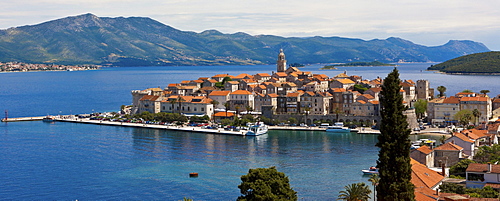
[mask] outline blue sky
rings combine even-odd
[[[267,0],[124,0],[15,0],[15,1],[0,1],[0,29],[28,25],[32,25],[51,20],[88,13],[92,13],[101,17],[128,17],[132,16],[149,17],[181,30],[200,32],[205,30],[214,29],[226,33],[244,32],[253,35],[275,35],[291,37],[323,36],[327,37],[334,36],[366,39],[384,39],[390,37],[398,37],[409,40],[421,45],[434,46],[445,44],[449,40],[470,40],[481,42],[492,50],[500,50],[500,8],[500,0],[482,0],[478,1],[462,0],[305,0],[289,0],[285,1]]]

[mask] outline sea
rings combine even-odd
[[[0,123],[0,200],[181,200],[186,197],[195,200],[235,200],[240,194],[238,186],[241,182],[240,177],[253,168],[275,167],[288,176],[291,186],[298,194],[299,200],[336,200],[340,191],[348,184],[364,182],[371,186],[367,177],[362,175],[361,170],[375,165],[378,157],[377,135],[343,134],[334,134],[318,131],[271,131],[265,135],[253,137],[231,136],[137,128],[59,122],[49,123],[34,121]],[[65,114],[76,114],[118,111],[121,105],[130,105],[132,101],[131,90],[140,90],[153,87],[165,88],[168,84],[220,74],[261,73],[271,73],[276,70],[276,65],[257,65],[253,66],[131,67],[104,68],[90,71],[57,71],[0,73],[0,111],[9,117],[24,117]],[[488,90],[491,97],[500,94],[500,76],[448,75],[424,70],[433,63],[404,63],[397,66],[401,79],[430,80],[431,87],[446,86],[448,96],[466,89],[475,91]],[[349,75],[358,75],[366,79],[385,78],[395,67],[341,67],[335,70],[319,70],[324,65],[314,64],[299,69],[332,76],[345,72]],[[411,136],[411,140],[437,137],[423,136]],[[197,172],[200,176],[193,178],[189,177],[190,172]]]

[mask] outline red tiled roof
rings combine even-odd
[[[453,137],[454,136],[462,140],[463,141],[472,143],[475,142],[463,134],[461,133],[455,133],[457,132],[453,133]]]
[[[460,100],[460,98],[452,96],[449,97],[444,99],[442,103],[451,104],[459,104]]]
[[[458,151],[463,150],[463,148],[457,145],[450,142],[446,143],[440,146],[435,148],[434,150],[439,150],[454,151]]]
[[[208,95],[211,96],[226,96],[230,93],[232,92],[230,91],[213,91]]]
[[[487,164],[471,163],[468,167],[466,171],[467,172],[488,172],[488,165],[491,165],[491,173],[500,173],[500,165],[491,164]]]
[[[411,162],[412,176],[411,181],[415,186],[416,188],[421,187],[432,188],[434,187],[441,182],[444,178],[441,174],[428,168],[424,165],[420,163],[413,159],[412,158],[410,164]]]
[[[234,113],[230,112],[218,112],[213,115],[216,117],[230,117],[234,116]]]
[[[488,97],[462,97],[460,100],[460,102],[469,101],[475,101],[486,102],[488,99]]]
[[[424,146],[419,147],[421,148],[416,149],[416,151],[420,151],[422,153],[427,155],[431,153],[433,150],[429,148],[431,147],[429,147],[424,145]]]
[[[252,93],[246,90],[239,90],[232,92],[231,95],[251,95]]]

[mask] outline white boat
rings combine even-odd
[[[326,130],[327,132],[342,133],[350,133],[351,131],[352,130],[346,127],[344,127],[342,122],[337,122],[332,126],[328,126]]]
[[[364,170],[360,170],[364,173],[363,174],[367,175],[378,174],[379,172],[378,173],[378,168],[372,167],[368,168],[370,169]]]
[[[256,124],[252,125],[249,126],[249,130],[247,131],[246,135],[251,136],[256,136],[266,134],[268,131],[268,127],[262,122],[257,122]]]

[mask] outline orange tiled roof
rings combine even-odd
[[[258,75],[262,77],[269,77],[271,76],[267,73],[259,73],[255,74]]]
[[[488,97],[462,97],[460,100],[460,102],[467,101],[477,101],[484,102],[488,101]]]
[[[274,74],[280,77],[285,77],[288,75],[286,73],[282,72],[277,72]]]
[[[213,91],[208,95],[211,96],[226,96],[232,92],[230,91]]]
[[[424,145],[417,149],[414,150],[419,151],[422,153],[426,154],[427,155],[429,154],[434,150],[430,149],[430,147]]]
[[[337,79],[337,81],[343,84],[355,84],[355,82],[351,81],[353,80],[347,79]]]
[[[151,101],[155,101],[160,98],[160,96],[146,95],[144,95],[140,100],[140,101],[144,101],[146,100]]]
[[[218,112],[213,115],[216,117],[233,117],[234,115],[234,113],[230,112]]]
[[[211,76],[216,78],[223,77],[228,77],[233,78],[234,76],[227,74],[218,74],[213,76]]]
[[[375,105],[381,104],[380,103],[380,102],[375,100],[370,100],[369,102]]]
[[[411,162],[412,176],[411,181],[415,186],[416,188],[420,187],[424,187],[432,189],[434,187],[441,182],[444,178],[444,176],[439,173],[428,168],[424,165],[420,163],[413,159],[412,158],[410,164]]]
[[[331,91],[336,92],[346,92],[346,89],[342,88],[331,88]]]
[[[469,129],[468,130],[464,130],[460,133],[462,133],[469,137],[470,138],[475,140],[476,139],[483,137],[485,137],[488,132],[488,130]]]
[[[467,172],[488,172],[488,165],[490,164],[484,164],[474,163],[470,163],[466,171]],[[491,164],[491,173],[500,173],[500,165]]]
[[[469,138],[468,137],[461,133],[455,133],[457,132],[453,133],[453,136],[455,136],[463,141],[473,143],[474,141]]]
[[[231,95],[251,95],[252,93],[246,90],[237,90],[233,92],[232,91]]]
[[[372,88],[368,89],[368,90],[376,92],[381,92],[382,90],[382,88],[380,87],[376,87]]]
[[[446,143],[440,146],[435,148],[434,150],[441,150],[445,151],[443,150],[450,151],[458,151],[463,150],[463,148],[457,145],[450,142]]]
[[[442,103],[451,104],[459,104],[460,100],[460,98],[452,96],[449,97],[444,99]]]
[[[339,73],[341,74],[336,75],[335,78],[348,78],[349,76],[348,75],[344,73]]]
[[[273,93],[271,94],[267,94],[269,97],[274,98],[279,97],[277,94]]]

